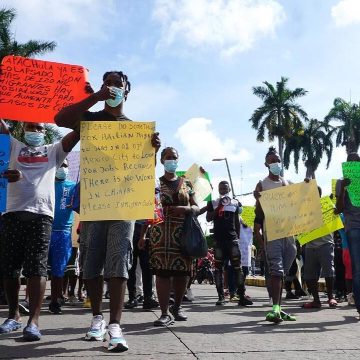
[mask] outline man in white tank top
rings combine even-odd
[[[263,180],[258,183],[255,189],[254,194],[256,201],[256,207],[255,211],[256,217],[254,223],[254,232],[257,239],[263,246],[265,251],[267,270],[270,276],[270,282],[268,285],[268,290],[273,302],[273,309],[266,316],[266,320],[271,322],[278,323],[284,320],[293,321],[297,319],[281,310],[281,297],[283,286],[283,277],[287,274],[296,255],[296,249],[294,237],[288,237],[274,240],[268,242],[266,236],[266,231],[265,227],[264,214],[259,201],[260,192],[280,187],[289,185],[290,183],[280,176],[282,168],[281,164],[281,160],[275,149],[271,147],[265,158],[265,165],[269,170],[269,175]]]

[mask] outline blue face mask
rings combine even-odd
[[[27,144],[28,144],[35,147],[40,146],[44,144],[44,133],[40,132],[35,132],[25,131],[24,138]]]
[[[267,164],[269,165],[269,169],[272,174],[276,176],[279,176],[281,172],[282,168],[281,163],[276,162],[278,163]]]
[[[60,167],[60,168],[56,170],[56,175],[55,175],[57,179],[61,180],[65,180],[68,174],[68,168]]]
[[[178,166],[178,164],[177,160],[164,160],[164,168],[166,172],[171,173],[175,173],[176,170]]]
[[[113,90],[116,94],[114,99],[107,99],[106,102],[110,107],[115,107],[119,106],[124,99],[124,90],[120,88],[114,87],[109,87],[109,89]]]

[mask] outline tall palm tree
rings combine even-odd
[[[56,43],[52,41],[50,42],[46,42],[31,40],[23,44],[19,43],[15,40],[14,35],[11,31],[11,24],[16,17],[16,13],[15,9],[11,8],[10,9],[2,8],[0,11],[0,63],[4,57],[8,55],[14,55],[26,57],[31,57],[49,52],[54,50],[56,46]]]
[[[334,121],[338,122],[334,124],[333,132],[336,133],[336,146],[345,146],[347,154],[358,151],[360,144],[360,104],[353,104],[344,100],[340,98],[336,98],[333,103],[333,107],[325,118],[327,122]]]
[[[295,102],[298,98],[306,95],[307,91],[302,88],[297,88],[292,90],[287,87],[288,78],[281,77],[281,81],[277,82],[275,87],[267,81],[264,82],[265,86],[253,87],[253,94],[259,97],[264,102],[261,106],[255,110],[250,119],[252,126],[257,132],[257,141],[264,142],[266,129],[268,133],[268,140],[273,141],[276,137],[278,141],[279,154],[282,160],[283,156],[284,143],[294,132],[301,130],[303,126],[302,119],[306,119],[307,115],[300,105]]]
[[[290,164],[290,156],[292,152],[294,155],[294,164],[296,172],[298,172],[298,165],[301,153],[302,155],[302,160],[306,168],[306,177],[315,179],[315,173],[325,153],[327,157],[327,169],[331,161],[333,147],[331,126],[325,121],[319,121],[315,119],[312,119],[306,122],[303,130],[293,133],[286,143],[284,153],[284,165],[287,170]]]
[[[53,51],[56,47],[56,43],[52,41],[50,42],[46,42],[31,40],[23,44],[19,43],[15,40],[14,35],[11,31],[11,25],[16,16],[16,11],[12,8],[9,9],[5,8],[0,8],[0,63],[4,57],[10,55],[14,55],[26,57],[31,57]],[[7,120],[6,121],[13,136],[19,140],[23,140],[23,135],[22,124],[19,122]],[[61,134],[53,125],[46,125],[46,142],[49,143],[59,139],[63,136]]]

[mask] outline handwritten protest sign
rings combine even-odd
[[[87,75],[87,70],[81,66],[64,64],[46,61],[31,59],[18,56],[7,56],[3,58],[1,65],[0,84],[0,117],[20,121],[53,123],[55,114],[64,107],[81,100],[88,96],[85,92],[85,86]]]
[[[205,174],[200,171],[200,168],[198,164],[195,163],[186,171],[185,176],[192,183],[195,193],[196,198],[199,202],[205,199],[211,194],[212,190],[210,183],[206,177]]]
[[[332,201],[329,196],[327,196],[320,199],[321,206],[322,212],[322,216],[324,225],[320,227],[309,232],[303,233],[297,236],[297,238],[300,244],[303,245],[311,241],[331,233],[342,228],[343,228],[343,224],[339,215],[334,214],[334,205]]]
[[[206,183],[205,188],[209,188],[207,187],[210,186],[210,192],[203,198],[202,199],[203,194],[200,194],[200,195],[194,190],[197,201],[211,201],[211,194],[212,190],[209,173],[205,171],[205,173],[201,173],[202,178],[201,181],[203,184],[205,179],[209,185],[207,185]],[[188,178],[187,171],[181,171],[176,171],[176,175],[181,177],[184,176]]]
[[[315,180],[311,180],[308,184],[304,182],[287,186],[282,186],[278,188],[261,192],[261,196],[259,200],[265,215],[265,223],[267,240],[269,241],[294,235],[313,230],[323,225],[319,194]]]
[[[253,206],[243,206],[243,210],[241,214],[241,217],[244,223],[252,228],[254,227],[255,213],[255,207]]]
[[[360,207],[360,162],[353,161],[351,162],[346,162],[342,163],[343,177],[345,178],[349,178],[351,182],[349,186],[347,186],[347,190],[350,198],[350,200],[353,206]]]
[[[0,174],[8,169],[10,156],[10,135],[0,134]],[[0,212],[2,212],[6,210],[7,191],[8,180],[4,178],[0,177]]]
[[[81,221],[104,220],[132,220],[153,218],[154,209],[155,168],[154,157],[154,149],[151,145],[151,137],[155,129],[155,122],[148,123],[125,121],[114,122],[104,121],[102,122],[81,122],[81,156],[80,165],[81,169],[80,214]]]

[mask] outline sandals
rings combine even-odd
[[[330,308],[336,308],[338,304],[336,300],[333,298],[331,299],[329,299],[328,302]]]
[[[154,326],[159,327],[164,327],[173,324],[174,322],[170,315],[161,315],[160,318],[155,321],[154,322]]]
[[[302,305],[302,308],[307,309],[317,309],[321,308],[321,303],[313,302],[307,302]]]
[[[277,324],[278,323],[282,322],[283,320],[281,316],[280,312],[279,312],[272,310],[266,316],[266,321],[272,322]]]
[[[280,312],[280,313],[282,320],[287,321],[295,321],[297,320],[296,317],[283,311],[282,309]]]

